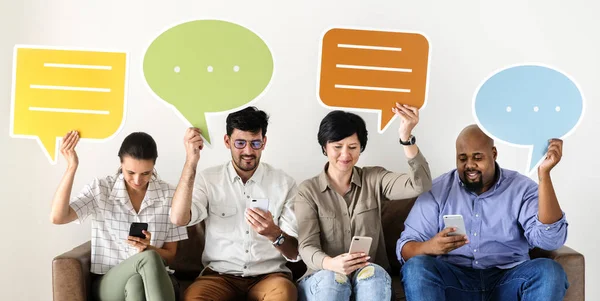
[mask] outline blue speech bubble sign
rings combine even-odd
[[[518,65],[501,70],[489,77],[479,88],[474,99],[473,112],[479,126],[490,136],[516,146],[530,148],[527,171],[530,175],[542,161],[546,153],[549,139],[554,138],[563,138],[573,132],[582,119],[584,107],[583,97],[576,83],[567,75],[553,68],[539,65]]]

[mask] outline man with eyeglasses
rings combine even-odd
[[[176,225],[193,225],[205,220],[205,249],[201,259],[206,269],[184,293],[184,300],[297,300],[297,289],[292,281],[291,272],[286,266],[286,261],[298,261],[297,224],[292,201],[296,191],[295,181],[282,171],[259,161],[267,140],[266,136],[268,117],[266,113],[254,107],[248,108],[229,114],[226,120],[226,134],[223,141],[231,152],[232,160],[224,164],[203,170],[196,178],[196,170],[203,144],[200,129],[190,127],[185,133],[186,162],[172,201],[171,220]],[[253,204],[259,204],[260,209]]]

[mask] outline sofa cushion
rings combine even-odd
[[[415,198],[401,200],[387,201],[382,204],[382,226],[384,234],[386,250],[391,269],[391,273],[394,275],[398,275],[400,268],[400,263],[397,259],[396,252],[396,243],[399,238],[401,233],[404,229],[404,222],[407,218],[408,214],[415,202],[416,198]]]

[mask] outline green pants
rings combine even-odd
[[[155,251],[144,251],[125,260],[118,265],[112,268],[103,276],[95,281],[93,287],[93,293],[96,300],[107,301],[174,301],[175,298],[173,285],[160,255]]]

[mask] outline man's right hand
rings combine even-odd
[[[199,161],[200,157],[200,151],[203,147],[203,140],[201,136],[201,130],[194,127],[189,127],[186,131],[184,138],[184,144],[186,151],[186,162],[196,165]]]
[[[456,228],[449,227],[443,230],[437,234],[432,238],[426,242],[425,250],[427,255],[443,255],[448,253],[469,243],[467,236],[457,235],[452,236],[447,234],[456,231]]]
[[[341,274],[346,275],[350,274],[356,270],[366,266],[370,263],[368,261],[371,257],[363,253],[353,253],[351,254],[346,253],[333,257],[326,257],[323,262],[323,268]]]

